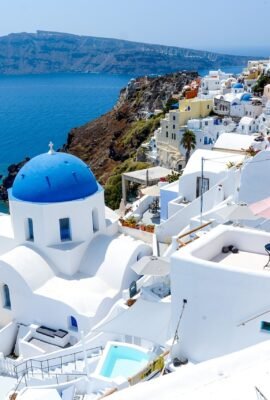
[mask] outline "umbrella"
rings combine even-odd
[[[143,195],[147,195],[156,197],[160,196],[160,187],[158,185],[155,185],[151,186],[141,189],[141,191]]]
[[[139,261],[134,264],[133,264],[131,268],[139,275],[143,275],[162,276],[168,275],[170,271],[170,265],[167,259],[159,257],[151,256],[143,256]]]
[[[239,204],[229,204],[225,206],[227,207],[222,208],[216,212],[219,216],[226,220],[254,220],[258,218],[254,214],[250,208],[245,203],[241,203]]]
[[[122,197],[119,207],[119,213],[121,217],[122,215],[122,218],[125,214],[126,208],[125,203],[123,198]]]
[[[256,215],[263,218],[270,219],[270,197],[267,198],[262,200],[254,203],[249,206],[252,212]]]

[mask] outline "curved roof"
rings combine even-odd
[[[251,100],[252,96],[250,93],[244,93],[241,98],[241,101],[243,101],[247,102]]]
[[[35,157],[25,164],[16,177],[12,189],[12,195],[16,198],[20,200],[39,203],[52,203],[76,200],[87,197],[98,191],[98,184],[91,170],[85,163],[75,156],[66,153],[56,152],[49,152]]]
[[[242,84],[238,82],[239,83],[235,83],[232,87],[235,89],[242,89],[244,87],[243,84]]]
[[[0,265],[3,261],[6,273],[10,273],[8,265],[14,273],[23,280],[30,290],[35,291],[44,284],[50,279],[54,277],[54,273],[53,269],[43,257],[36,251],[30,247],[25,245],[21,245],[13,249],[0,257]],[[17,284],[13,277],[14,284]]]

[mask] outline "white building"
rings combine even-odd
[[[212,98],[216,95],[220,94],[222,90],[222,93],[226,93],[227,90],[230,90],[231,82],[235,82],[235,79],[233,78],[233,74],[226,73],[220,70],[216,70],[218,71],[209,71],[209,74],[203,77],[201,81],[201,84],[198,96],[200,98]]]
[[[16,353],[26,356],[43,353],[42,343],[47,342],[60,347],[68,343],[73,344],[79,339],[79,331],[88,332],[108,311],[120,295],[122,290],[129,287],[135,276],[129,266],[143,255],[151,254],[151,247],[138,240],[118,233],[118,216],[105,206],[103,189],[97,182],[89,167],[76,157],[63,153],[55,153],[52,149],[47,153],[33,158],[20,170],[9,193],[10,215],[0,215],[0,324],[0,352],[8,355],[16,345]],[[25,338],[23,350],[17,338],[21,339]],[[39,326],[45,326],[45,330],[38,332]],[[32,339],[38,340],[33,347]],[[59,336],[65,337],[64,342]]]
[[[231,118],[227,118],[207,117],[209,118],[197,119],[192,119],[188,121],[187,125],[187,129],[191,130],[195,133],[196,137],[196,149],[211,149],[218,138],[222,133],[226,132],[230,132],[235,131],[236,125]],[[179,143],[180,150],[182,154],[186,153]],[[179,139],[181,140],[184,130],[180,131],[180,135]]]
[[[253,400],[269,398],[270,392],[269,378],[270,342],[270,319],[269,300],[270,278],[269,269],[264,268],[269,259],[264,247],[269,241],[269,234],[250,229],[223,225],[214,229],[193,243],[178,250],[172,255],[170,276],[171,282],[173,326],[175,327],[177,342],[172,351],[172,358],[177,358],[180,367],[172,366],[174,372],[159,379],[130,388],[119,394],[113,394],[112,399],[128,398],[134,400],[143,397],[149,399],[170,399],[179,398],[187,400],[208,399],[236,400],[241,399]],[[228,246],[234,247],[238,251],[224,250]]]
[[[264,110],[259,116],[256,121],[258,131],[265,134],[269,134],[270,132],[270,99],[266,104],[266,106]]]
[[[269,339],[270,325],[269,320],[270,316],[268,298],[270,279],[269,271],[264,268],[268,261],[268,256],[264,247],[269,241],[269,234],[248,229],[225,226],[219,226],[204,237],[178,252],[172,256],[171,276],[172,288],[172,310],[174,326],[176,326],[179,316],[179,306],[185,298],[187,302],[186,312],[181,323],[181,337],[178,348],[178,355],[186,357],[194,362],[200,362],[237,351]],[[233,245],[238,249],[238,253],[223,253],[223,247]]]
[[[236,84],[237,87],[230,93],[223,95],[219,95],[215,96],[214,101],[214,111],[219,115],[224,116],[228,116],[240,118],[244,116],[248,116],[254,118],[258,117],[262,111],[262,101],[257,98],[253,98],[251,94],[242,92],[242,84]]]
[[[245,157],[244,151],[228,151],[225,155],[223,151],[202,150],[198,149],[192,154],[183,173],[178,182],[167,185],[161,188],[160,192],[161,214],[160,214],[162,223],[156,230],[157,234],[161,241],[178,234],[190,224],[190,219],[200,214],[200,200],[201,190],[203,190],[204,196],[204,212],[208,211],[235,194],[237,189],[238,182],[240,171],[229,167],[230,162],[233,167],[243,161]],[[228,135],[237,135],[233,133]],[[222,137],[227,134],[223,134]]]
[[[257,127],[255,119],[251,117],[245,116],[246,117],[242,117],[239,123],[237,130],[238,133],[243,133],[241,134],[249,135],[256,132]]]

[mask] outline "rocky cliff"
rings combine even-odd
[[[137,151],[140,146],[154,131],[159,125],[162,118],[170,103],[173,94],[180,93],[185,85],[198,76],[196,72],[185,73],[181,72],[158,77],[138,78],[132,81],[121,91],[119,99],[114,109],[97,119],[79,128],[73,129],[69,134],[65,150],[79,157],[91,166],[92,170],[101,183],[105,186],[106,202],[113,208],[117,207],[121,197],[121,173],[132,170],[146,168],[146,164],[136,162]],[[155,116],[150,114],[159,109],[163,112]],[[151,116],[150,118],[145,118],[146,115]]]
[[[225,55],[210,52],[175,47],[147,44],[113,39],[92,37],[53,32],[39,31],[35,33],[18,33],[0,37],[0,74],[14,74],[72,72],[110,73],[139,75],[146,74],[162,74],[184,69],[193,70],[213,68],[236,65],[246,65],[248,57]]]

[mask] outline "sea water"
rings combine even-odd
[[[27,156],[32,157],[48,150],[49,141],[54,142],[56,150],[66,142],[68,133],[72,128],[80,126],[110,110],[116,102],[121,88],[127,84],[131,77],[126,75],[84,74],[51,74],[47,75],[0,76],[0,172],[4,172],[7,165],[21,161]]]

